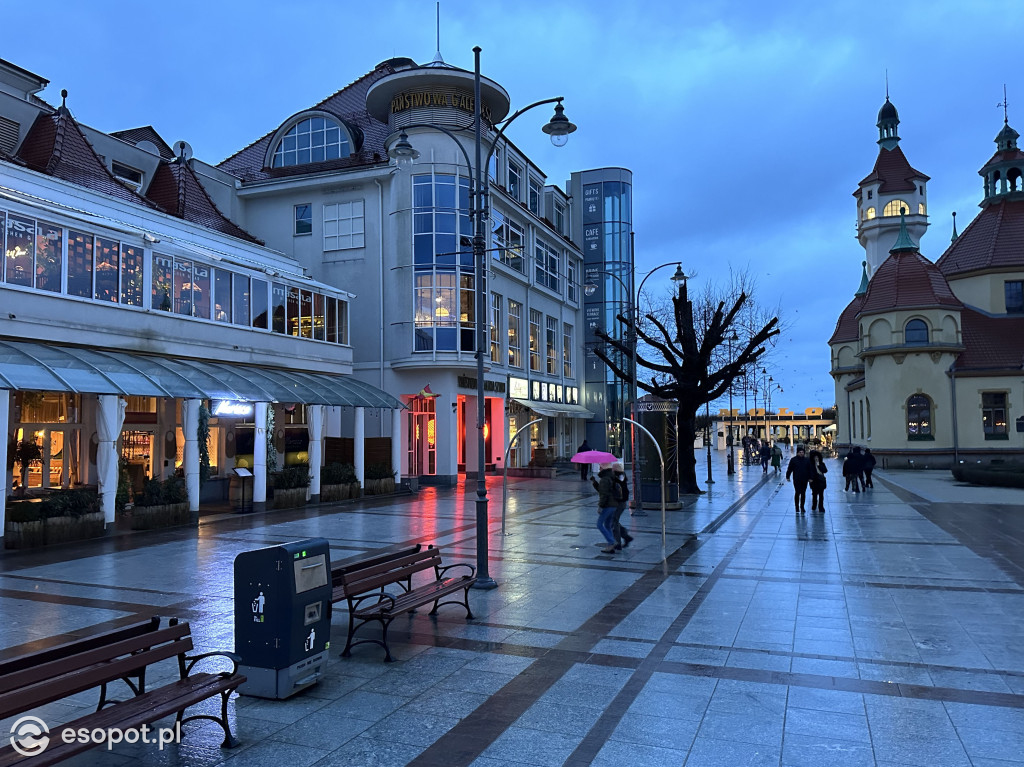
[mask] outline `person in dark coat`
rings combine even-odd
[[[865,488],[873,488],[872,475],[873,469],[875,468],[877,461],[871,452],[870,448],[865,448],[863,458],[863,479]]]
[[[588,477],[592,468],[592,464],[584,463],[580,463],[580,477],[584,482]],[[576,452],[579,453],[590,451],[591,448],[585,438]]]
[[[611,463],[601,465],[595,484],[599,494],[597,527],[606,541],[606,545],[601,549],[602,553],[615,553],[615,539],[612,529],[617,505],[614,496],[614,489],[615,481]]]
[[[854,446],[844,460],[843,469],[843,475],[845,479],[845,491],[849,491],[852,484],[853,492],[859,493],[863,482],[862,474],[864,465],[860,447]]]
[[[759,452],[759,457],[763,472],[763,474],[767,474],[768,465],[771,460],[772,450],[767,440],[761,445]]]
[[[828,471],[827,467],[824,463],[822,453],[816,450],[812,450],[809,457],[812,471],[809,483],[812,494],[812,512],[817,511],[821,513],[825,513],[823,495],[827,485],[827,481],[825,475]]]
[[[807,485],[812,475],[812,465],[805,453],[804,446],[799,446],[795,456],[791,458],[787,468],[786,481],[792,480],[794,488],[795,513],[805,513],[805,498]]]
[[[613,489],[613,497],[616,503],[616,510],[613,519],[612,533],[615,539],[615,550],[619,551],[629,546],[633,539],[628,530],[621,522],[621,518],[628,505],[629,497],[629,485],[622,462],[615,462],[612,467],[614,484]]]

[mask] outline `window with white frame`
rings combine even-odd
[[[520,201],[522,193],[522,182],[523,170],[521,166],[509,159],[507,169],[507,190],[509,195],[515,200]]]
[[[574,302],[578,301],[578,266],[574,259],[567,257],[566,268],[566,293],[568,300]]]
[[[492,246],[495,259],[520,272],[524,272],[524,256],[525,234],[523,228],[513,221],[506,218],[502,212],[493,208],[491,212],[492,222]]]
[[[302,120],[295,125],[284,135],[275,149],[272,159],[272,167],[277,168],[325,161],[349,156],[351,152],[351,144],[346,130],[342,129],[340,125],[324,117],[313,117]]]
[[[541,368],[541,327],[543,314],[539,311],[531,309],[529,315],[529,340],[530,370],[540,372]]]
[[[565,235],[565,207],[562,203],[555,201],[553,205],[553,221],[555,229],[561,234]]]
[[[557,337],[558,323],[557,319],[550,316],[546,318],[546,372],[550,374],[557,374]]]
[[[294,235],[306,235],[312,233],[312,206],[309,204],[294,205]]]
[[[528,200],[528,207],[531,212],[539,216],[541,215],[541,183],[535,179],[529,179]]]
[[[570,378],[573,376],[573,349],[574,329],[572,325],[567,323],[563,323],[563,373],[565,377]]]
[[[490,330],[490,357],[492,362],[502,363],[501,347],[502,309],[503,297],[499,294],[495,293],[491,293],[491,310],[492,316]]]
[[[538,238],[535,245],[535,279],[537,283],[557,292],[559,291],[559,252]]]
[[[364,247],[364,203],[362,199],[349,202],[329,203],[323,205],[324,251],[330,251]]]
[[[508,303],[508,363],[510,367],[522,368],[521,332],[522,328],[522,304],[509,298]]]

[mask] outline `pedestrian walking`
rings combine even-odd
[[[781,463],[783,459],[783,452],[778,443],[775,443],[772,448],[771,457],[771,464],[775,474],[781,474]]]
[[[629,486],[622,462],[615,462],[612,467],[614,483],[613,488],[613,498],[616,504],[616,508],[613,520],[612,530],[615,541],[614,547],[617,552],[629,546],[633,539],[628,530],[621,522],[621,518],[628,505],[629,497]]]
[[[792,478],[794,489],[794,495],[795,513],[805,513],[805,498],[807,485],[811,477],[811,462],[805,454],[804,446],[798,446],[796,455],[790,461],[787,468],[786,477],[787,482]]]
[[[873,488],[872,475],[873,469],[875,468],[877,461],[871,452],[870,448],[865,448],[863,458],[863,479],[865,488]]]
[[[862,471],[863,473],[863,457],[859,446],[853,446],[851,450],[844,459],[843,468],[843,475],[845,479],[845,484],[844,491],[849,491],[852,487],[854,493],[859,493],[863,482]]]
[[[617,506],[614,496],[614,476],[611,463],[604,463],[599,465],[600,470],[594,483],[599,495],[597,527],[606,541],[606,545],[601,549],[602,553],[615,553],[615,539],[612,528]]]
[[[767,474],[768,466],[772,456],[772,449],[767,440],[761,445],[759,452],[759,456],[763,474]]]
[[[592,469],[592,464],[580,463],[580,479],[586,481]],[[585,438],[576,452],[579,453],[590,451],[591,448]]]
[[[827,467],[824,463],[822,454],[819,450],[810,451],[811,475],[809,483],[812,494],[812,512],[817,511],[821,513],[825,513],[823,496],[827,485],[827,481],[825,475],[828,471]]]

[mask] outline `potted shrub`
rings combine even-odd
[[[366,493],[374,495],[391,494],[395,493],[395,475],[388,465],[383,463],[378,463],[369,465],[366,470]]]
[[[330,463],[323,467],[321,478],[321,502],[329,502],[360,497],[360,487],[357,480],[354,467],[350,464]]]
[[[288,467],[272,476],[274,490],[273,505],[275,509],[305,506],[307,489],[310,483],[309,470],[306,465]]]
[[[156,478],[147,480],[142,493],[137,495],[132,513],[131,527],[135,530],[143,530],[187,524],[190,520],[190,516],[186,484],[183,478],[175,476],[162,481]]]
[[[94,490],[77,489],[54,492],[40,502],[13,504],[5,524],[4,540],[6,548],[25,548],[86,539],[104,535],[104,515],[100,509],[98,493]]]
[[[22,440],[16,444],[14,451],[14,458],[20,467],[20,479],[18,497],[24,497],[27,491],[28,481],[28,474],[30,466],[34,463],[38,463],[42,461],[42,451],[39,445],[33,440]]]

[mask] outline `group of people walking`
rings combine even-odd
[[[849,454],[845,457],[843,465],[843,475],[845,479],[845,491],[850,491],[852,486],[853,493],[858,493],[869,488],[873,488],[872,474],[877,462],[875,458],[871,453],[870,448],[865,448],[862,454],[860,446],[853,446]]]
[[[806,513],[806,489],[810,486],[812,497],[812,512],[825,513],[824,502],[824,492],[827,486],[826,474],[828,470],[820,451],[812,450],[809,456],[805,453],[805,449],[802,445],[797,448],[796,454],[789,462],[786,474],[786,481],[793,481],[795,513],[800,514]]]
[[[600,465],[600,470],[596,478],[592,478],[592,483],[599,495],[598,505],[599,511],[597,526],[607,544],[601,549],[602,553],[610,554],[628,547],[634,538],[621,522],[621,517],[628,504],[629,498],[628,482],[621,462]]]

